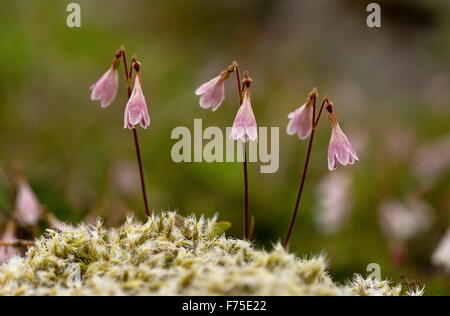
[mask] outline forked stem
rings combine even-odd
[[[249,215],[248,200],[249,202],[248,193],[248,173],[247,150],[247,144],[243,142],[243,154],[244,158],[243,162],[244,180],[244,208],[243,212],[244,220],[244,239],[249,241],[250,230],[249,219]],[[243,99],[243,93],[241,83],[241,78],[238,64],[234,61],[233,64],[234,70],[236,74],[237,88],[239,92],[239,98],[240,102],[239,106],[241,106]]]
[[[324,99],[316,119],[316,102],[317,96],[315,93],[313,96],[313,108],[312,129],[309,141],[306,157],[297,195],[293,213],[289,227],[285,238],[283,244],[284,248],[287,249],[295,224],[298,214],[298,212],[304,188],[306,182],[306,178],[309,166],[310,159],[316,130],[322,113],[325,106],[328,102],[327,98]]]

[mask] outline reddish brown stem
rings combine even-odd
[[[147,198],[145,181],[142,162],[141,157],[141,155],[139,143],[138,136],[136,128],[132,128],[134,140],[136,153],[138,162],[140,177],[141,187],[144,203],[146,214],[149,218],[150,215],[150,211]]]
[[[245,142],[243,145],[243,150],[244,160],[243,164],[244,176],[244,238],[249,241],[250,233],[249,226],[249,222],[248,191],[248,174],[247,153],[247,146]]]
[[[310,137],[308,146],[307,153],[298,191],[294,209],[292,218],[284,241],[283,245],[286,250],[288,245],[291,237],[298,213],[299,208],[304,188],[306,182],[306,178],[309,166],[310,159],[316,130],[321,116],[324,108],[328,100],[325,98],[322,104],[316,119],[316,97],[318,96],[314,95],[313,104],[313,108],[312,131]]]
[[[248,194],[248,172],[247,151],[247,147],[246,143],[243,143],[243,153],[244,159],[243,163],[244,179],[244,208],[243,212],[244,220],[244,239],[247,240],[249,239],[250,230],[249,226],[249,212],[248,203],[249,199]],[[236,73],[237,86],[239,93],[239,98],[240,102],[239,106],[241,106],[243,99],[240,73],[238,65],[236,62],[233,62],[234,69]]]

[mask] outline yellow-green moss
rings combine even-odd
[[[35,246],[30,248],[24,258],[14,258],[7,264],[0,267],[0,295],[400,295],[402,286],[391,287],[388,281],[365,280],[358,275],[345,286],[336,285],[326,272],[326,262],[323,256],[306,259],[300,259],[286,252],[279,244],[270,252],[255,250],[250,242],[216,235],[215,220],[188,218],[180,222],[175,213],[165,213],[161,215],[154,215],[143,225],[130,219],[120,229],[106,229],[100,220],[94,228],[83,225],[76,227],[68,226],[60,232],[48,231],[47,235],[37,240]]]

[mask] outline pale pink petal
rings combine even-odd
[[[246,134],[251,141],[256,141],[258,137],[258,133],[257,128],[256,126],[252,126],[245,129],[246,130]]]
[[[312,131],[313,109],[312,105],[307,102],[295,111],[289,114],[288,119],[290,120],[288,124],[287,131],[288,134],[291,135],[297,134],[300,139],[306,139],[310,135]]]
[[[328,167],[330,171],[332,171],[336,169],[337,165],[335,159],[335,157],[334,152],[333,152],[329,150],[328,155]]]
[[[101,100],[101,107],[106,107],[110,105],[114,100],[116,98],[119,84],[119,80],[118,73],[117,69],[111,67],[97,82],[90,87],[91,91],[92,89],[91,96],[91,100]]]
[[[241,141],[246,142],[250,139],[253,141],[257,140],[257,125],[255,117],[252,108],[249,93],[246,93],[243,100],[242,104],[239,109],[234,122],[231,134],[231,138],[234,140],[241,139]]]
[[[332,126],[332,133],[329,145],[328,154],[328,167],[330,171],[335,170],[337,167],[338,162],[342,165],[350,165],[354,164],[355,160],[358,160],[358,156],[350,143],[348,139],[341,129],[334,114],[330,114],[329,119]]]
[[[218,76],[201,85],[195,92],[195,94],[199,96],[203,94],[207,91],[211,89],[211,87],[215,86],[218,81],[220,80],[220,76]]]
[[[231,139],[236,140],[237,140],[244,137],[245,133],[245,129],[241,127],[233,127],[231,131],[231,136],[230,134]]]
[[[199,104],[203,108],[207,109],[211,108],[214,112],[219,108],[223,101],[225,97],[225,89],[224,84],[225,80],[223,76],[219,75],[208,82],[199,87],[195,92],[196,95],[201,95]]]
[[[143,128],[147,128],[150,124],[150,117],[148,113],[147,103],[143,94],[140,79],[140,75],[136,75],[135,83],[132,94],[126,106],[124,116],[124,128],[133,129],[136,125],[140,124]]]

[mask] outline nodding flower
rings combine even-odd
[[[138,70],[135,79],[134,88],[126,106],[124,116],[124,128],[133,129],[136,125],[140,124],[142,128],[146,129],[150,124],[150,117],[149,115],[146,101],[142,91],[141,82],[141,78],[140,73]]]
[[[31,226],[36,225],[42,216],[42,211],[41,206],[36,196],[29,185],[24,179],[20,179],[19,181],[15,208],[14,215],[18,223],[22,226]]]
[[[305,103],[300,107],[293,112],[288,115],[289,122],[287,128],[287,134],[292,135],[297,134],[299,138],[303,140],[310,136],[313,127],[314,99],[316,96],[316,88],[310,94]]]
[[[243,83],[244,81],[243,99],[242,103],[236,115],[230,135],[231,139],[236,140],[240,139],[244,144],[247,140],[256,141],[258,137],[257,130],[257,125],[254,113],[253,112],[251,102],[251,92],[250,88],[251,78],[244,78]]]
[[[104,108],[109,106],[115,99],[117,95],[119,85],[119,81],[118,68],[120,64],[120,59],[116,56],[113,61],[112,65],[104,75],[94,84],[90,87],[91,93],[91,100],[101,100],[101,107]]]
[[[196,95],[200,96],[200,100],[199,103],[201,107],[207,109],[211,108],[215,112],[220,106],[225,98],[225,82],[228,78],[230,73],[235,69],[230,66],[228,69],[223,71],[220,75],[201,85],[195,92]]]
[[[16,247],[8,246],[3,246],[5,247],[0,247],[0,263],[5,263],[9,262],[10,259],[18,255],[19,255],[19,251]],[[1,238],[1,241],[8,242],[12,242],[17,239],[16,238],[16,226],[13,220],[7,226],[3,235]]]
[[[329,121],[332,127],[332,132],[328,152],[328,167],[330,171],[335,170],[337,167],[338,163],[344,165],[353,165],[355,161],[359,159],[356,152],[353,148],[348,139],[340,127],[336,115],[332,111],[332,105],[330,102],[327,108],[329,112]]]

